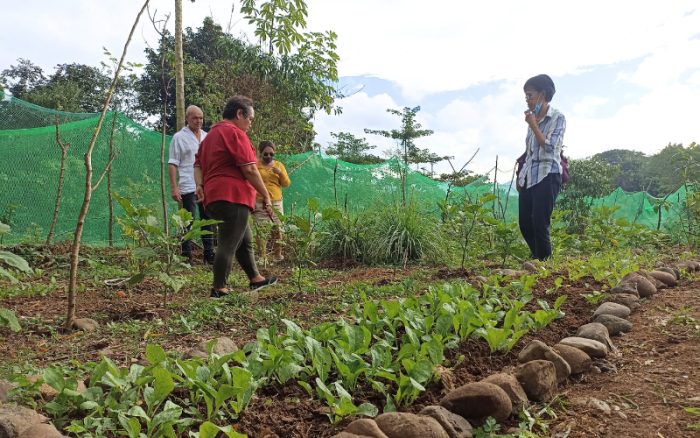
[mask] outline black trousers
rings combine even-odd
[[[215,201],[208,204],[207,209],[214,219],[222,221],[217,227],[218,231],[218,244],[213,265],[213,287],[217,289],[226,287],[232,266],[234,257],[249,278],[251,280],[259,275],[255,261],[253,246],[253,236],[249,220],[250,214],[250,208],[246,205],[222,201]]]
[[[534,257],[539,260],[547,260],[552,254],[550,232],[551,216],[557,197],[561,188],[561,175],[557,173],[550,173],[540,182],[529,188],[521,188],[519,195],[519,223],[521,232]]]
[[[199,211],[199,216],[200,220],[207,220],[211,219],[209,215],[204,208],[202,204],[196,204],[196,197],[195,193],[189,193],[187,194],[181,194],[183,208],[190,212],[195,220],[197,216],[196,214],[197,208]],[[204,260],[212,260],[214,256],[213,235],[210,234],[201,236],[203,246]],[[181,246],[182,250],[182,257],[191,258],[191,241],[183,241]],[[205,226],[200,228],[203,231],[212,231],[212,226]]]

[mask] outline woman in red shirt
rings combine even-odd
[[[255,262],[253,246],[253,237],[249,221],[250,214],[255,208],[256,191],[262,196],[262,206],[271,216],[270,197],[258,170],[256,152],[246,133],[250,127],[254,116],[253,101],[245,96],[235,96],[228,101],[223,113],[223,120],[213,125],[206,138],[201,144],[195,160],[194,169],[196,186],[197,203],[204,202],[205,208],[212,218],[224,222],[218,225],[218,244],[213,265],[214,278],[210,296],[214,298],[222,298],[229,294],[227,283],[234,257],[249,278],[251,290],[256,290],[269,286],[277,281],[276,277],[265,278],[260,275]]]

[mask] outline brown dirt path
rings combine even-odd
[[[571,382],[560,390],[562,402],[556,408],[558,418],[551,426],[549,432],[553,438],[565,436],[567,430],[571,427],[569,438],[588,437],[672,438],[700,437],[700,417],[686,412],[685,407],[700,408],[700,371],[697,366],[700,355],[700,284],[683,282],[680,287],[661,291],[646,304],[642,305],[629,319],[634,325],[631,333],[611,338],[619,351],[608,356],[608,361],[616,366],[618,372],[585,375],[579,382]],[[591,397],[604,401],[613,409],[608,415],[586,405]],[[699,425],[696,429],[689,428],[689,425]]]

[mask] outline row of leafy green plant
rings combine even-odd
[[[41,407],[52,416],[56,424],[82,437],[101,437],[106,430],[117,430],[133,438],[139,437],[145,427],[147,438],[170,437],[196,424],[231,422],[246,408],[257,388],[263,385],[297,382],[313,397],[329,405],[328,416],[333,423],[352,415],[376,415],[379,409],[370,404],[354,405],[351,393],[371,387],[386,396],[385,412],[395,411],[398,406],[412,404],[429,384],[439,379],[434,367],[447,365],[445,350],[457,348],[461,342],[487,341],[492,352],[507,352],[528,331],[541,329],[564,314],[559,309],[567,296],[560,296],[551,308],[545,300],[538,300],[539,309],[531,313],[522,308],[533,299],[531,287],[536,276],[525,276],[522,280],[503,287],[497,286],[498,277],[480,292],[465,283],[448,284],[431,288],[424,296],[374,302],[362,294],[362,302],[352,306],[347,318],[303,329],[291,320],[283,319],[284,331],[275,326],[258,330],[256,342],[248,344],[241,350],[220,357],[212,352],[215,340],[208,345],[209,359],[168,357],[159,346],[147,346],[146,353],[150,366],[131,365],[130,369],[120,369],[104,355],[101,362],[79,365],[90,377],[87,390],[79,394],[77,380],[56,368],[44,369],[43,381],[60,393],[58,397]],[[42,380],[32,383],[19,373],[10,378],[19,386],[15,392],[26,401],[37,394]]]
[[[370,265],[392,264],[401,265],[417,262],[431,264],[457,264],[464,268],[480,259],[495,260],[505,267],[509,261],[520,262],[530,259],[531,255],[521,236],[517,220],[506,220],[501,212],[493,209],[498,197],[490,193],[477,196],[452,197],[438,203],[440,218],[426,213],[427,209],[412,198],[405,206],[398,202],[379,203],[373,209],[357,213],[342,213],[340,217],[320,224],[324,234],[316,241],[318,258],[332,256],[350,259]],[[670,241],[664,233],[616,216],[619,206],[594,208],[589,217],[577,219],[586,223],[585,234],[570,233],[570,211],[554,211],[552,218],[552,233],[554,255],[574,255],[598,253],[612,247],[623,248],[666,247]]]

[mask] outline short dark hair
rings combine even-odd
[[[272,147],[274,152],[277,149],[272,141],[260,141],[258,149],[261,154],[262,154],[264,150],[268,147]]]
[[[224,109],[223,114],[223,119],[235,119],[239,110],[243,111],[244,116],[246,116],[250,113],[253,108],[253,101],[249,98],[241,95],[237,95],[232,97],[227,103]]]
[[[556,91],[554,84],[552,80],[548,75],[544,74],[540,74],[527,80],[524,86],[524,89],[528,87],[532,88],[539,93],[539,92],[545,91],[545,101],[549,103],[552,99]]]

